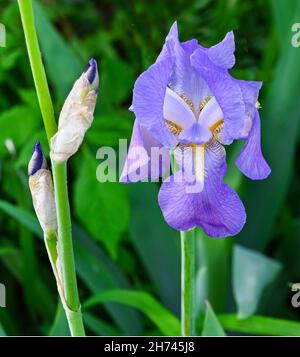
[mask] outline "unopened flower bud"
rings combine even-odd
[[[67,160],[76,153],[82,142],[87,129],[91,126],[93,119],[93,114],[96,103],[99,81],[97,66],[97,62],[93,59],[91,59],[86,70],[75,83],[64,104],[59,119],[58,130],[51,140],[51,153],[50,153],[52,160],[59,163]]]
[[[35,211],[40,224],[45,234],[47,233],[56,231],[57,227],[56,211],[55,204],[53,184],[52,180],[51,173],[47,167],[47,163],[42,151],[41,146],[39,142],[37,142],[34,147],[33,154],[28,166],[29,184]]]

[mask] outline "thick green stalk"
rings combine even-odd
[[[72,239],[70,213],[67,186],[66,163],[59,164],[52,163],[53,176],[58,224],[58,235],[59,255],[60,265],[62,273],[63,287],[61,295],[63,305],[67,316],[70,329],[73,336],[80,336],[84,335],[84,330],[81,313],[77,287]],[[49,143],[52,136],[56,133],[57,129],[52,102],[45,72],[41,57],[35,26],[31,0],[18,0],[29,58],[43,119],[46,132]]]
[[[181,330],[182,336],[194,336],[195,334],[196,305],[195,278],[195,252],[196,242],[195,229],[187,232],[180,232],[181,238]]]

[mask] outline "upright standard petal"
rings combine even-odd
[[[225,151],[221,145],[215,143],[206,150],[205,161],[205,166],[206,174],[203,191],[194,193],[189,189],[188,185],[193,185],[184,181],[184,175],[179,171],[174,174],[169,182],[165,181],[162,185],[158,199],[165,219],[170,226],[176,229],[185,231],[191,229],[196,226],[202,227],[205,233],[209,236],[216,238],[230,236],[239,233],[244,225],[246,218],[244,206],[235,191],[223,183],[223,178],[226,172]]]
[[[162,51],[157,60],[159,61],[166,56],[167,50],[169,50],[174,58],[174,66],[169,84],[172,90],[189,101],[195,113],[197,112],[201,103],[206,97],[210,95],[210,91],[205,81],[204,80],[191,65],[190,57],[194,50],[199,47],[196,40],[192,40],[182,43],[179,42],[177,25],[176,21],[171,28]]]
[[[133,94],[133,110],[141,125],[145,128],[160,142],[165,146],[170,148],[174,145],[176,140],[174,135],[169,131],[165,122],[164,113],[164,102],[167,88],[173,67],[173,58],[169,56],[152,65],[144,72],[140,75],[135,84]]]
[[[215,65],[208,57],[207,53],[203,49],[198,49],[191,55],[191,62],[198,72],[206,81],[213,95],[217,101],[224,115],[224,128],[222,133],[222,137],[225,144],[230,144],[234,139],[238,138],[238,135],[242,129],[243,125],[243,120],[245,112],[245,107],[240,87],[228,73],[226,70]]]
[[[129,149],[120,178],[120,182],[125,183],[129,183],[141,181],[150,177],[152,180],[156,180],[161,177],[169,173],[170,163],[169,150],[161,145],[145,128],[141,127],[137,119],[136,118],[134,125]],[[159,155],[154,157],[156,148]],[[153,157],[153,162],[151,162],[151,157]]]
[[[236,161],[237,166],[241,172],[251,179],[255,180],[259,180],[264,179],[269,176],[271,170],[269,166],[263,156],[261,149],[261,127],[259,114],[257,109],[255,109],[253,121],[251,129],[246,142],[243,148]]]
[[[219,43],[207,49],[208,56],[212,62],[213,62],[220,67],[224,68],[229,69],[233,67],[235,63],[235,58],[234,54],[235,48],[234,36],[233,31],[227,33],[224,39]]]

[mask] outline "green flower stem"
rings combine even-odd
[[[44,67],[42,62],[40,49],[36,32],[33,12],[31,0],[18,0],[26,44],[35,85],[41,111],[48,141],[50,142],[51,137],[56,133],[57,129],[52,102],[50,94]]]
[[[195,336],[195,318],[196,320],[195,311],[196,298],[195,285],[195,252],[196,242],[195,229],[185,232],[180,232],[181,240],[181,332],[182,336]]]
[[[81,336],[85,334],[80,310],[80,306],[77,287],[72,240],[70,212],[67,188],[66,163],[60,164],[52,163],[53,177],[56,203],[58,226],[58,237],[59,259],[60,266],[62,273],[63,286],[60,294],[67,317],[72,336]],[[48,141],[50,143],[51,137],[57,132],[57,125],[55,120],[53,107],[44,67],[42,62],[40,50],[35,27],[32,4],[32,0],[18,0],[24,33],[36,90],[41,110]],[[53,244],[46,240],[46,243],[50,243],[50,260],[53,253]]]
[[[69,325],[72,335],[77,336],[82,336],[85,334],[83,325],[78,292],[76,278],[72,236],[71,227],[71,221],[66,178],[67,176],[66,162],[58,164],[52,161],[53,177],[58,223],[58,230],[59,260],[61,263],[62,277],[64,288],[65,305]]]

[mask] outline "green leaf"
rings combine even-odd
[[[207,309],[207,304],[206,306],[205,302],[208,297],[208,275],[207,268],[206,266],[202,266],[197,270],[195,283],[196,285],[196,316],[203,317],[204,313]]]
[[[64,310],[61,303],[59,302],[58,302],[54,321],[51,327],[48,335],[51,336],[70,336],[70,332]]]
[[[130,199],[132,210],[130,221],[130,230],[131,240],[151,279],[156,288],[157,293],[166,306],[172,310],[175,314],[180,314],[180,240],[179,233],[170,228],[164,220],[157,201],[158,187],[152,183],[138,183],[129,186]]]
[[[132,90],[134,81],[134,76],[132,68],[125,62],[120,59],[116,58],[105,58],[100,62],[101,82],[101,92],[102,94],[101,99],[105,105],[119,105],[123,100],[127,99]]]
[[[206,311],[202,332],[202,336],[224,336],[226,335],[222,327],[209,302],[207,300],[206,303]]]
[[[291,175],[294,163],[299,130],[300,116],[299,96],[300,88],[300,76],[295,75],[299,69],[300,57],[300,52],[291,45],[291,25],[299,21],[298,16],[300,9],[300,2],[296,0],[290,0],[288,8],[285,0],[270,1],[276,33],[280,36],[280,53],[276,53],[277,62],[272,79],[266,100],[261,100],[262,144],[264,154],[272,170],[270,177],[262,182],[247,180],[243,188],[242,197],[244,203],[247,208],[247,224],[239,236],[239,241],[251,248],[263,251],[271,238],[272,233],[290,185]]]
[[[106,115],[95,117],[92,127],[88,130],[86,136],[86,140],[90,143],[95,145],[98,147],[103,146],[118,147],[119,139],[125,139],[129,140],[132,131],[133,121],[128,119],[128,113],[124,114],[123,113],[112,115]]]
[[[26,106],[31,107],[36,110],[39,110],[39,105],[37,95],[35,90],[33,89],[20,89],[18,92],[18,93],[20,97]]]
[[[105,302],[116,302],[134,307],[140,310],[160,329],[162,333],[168,336],[176,336],[180,335],[180,324],[179,320],[166,309],[150,295],[144,292],[128,290],[112,290],[108,291],[105,291],[99,294],[94,295],[83,304],[84,308],[89,308],[96,305],[101,304]]]
[[[106,255],[102,249],[93,242],[91,240],[83,230],[73,223],[74,241],[76,268],[80,277],[91,291],[95,294],[107,289],[129,289],[130,285],[125,275],[113,261]],[[131,308],[124,306],[108,303],[103,305],[112,317],[118,327],[127,335],[136,335],[140,333],[141,329],[140,316]]]
[[[94,244],[91,240],[77,225],[73,223],[75,260],[76,262],[76,269],[81,278],[90,290],[94,293],[107,289],[124,288],[130,288],[130,285],[122,272],[105,254],[98,246]],[[105,307],[116,323],[125,334],[130,335],[135,335],[139,333],[141,329],[140,319],[136,312],[129,308],[112,304],[104,304]],[[10,216],[18,221],[43,240],[43,235],[36,217],[33,214],[4,201],[0,201],[0,209]],[[16,277],[21,279],[20,274],[20,269],[16,269],[15,273]],[[17,263],[19,263],[19,258],[16,263],[11,265],[11,269],[15,268]]]
[[[15,147],[18,148],[25,143],[27,139],[31,136],[35,129],[39,124],[39,117],[36,111],[29,107],[23,106],[16,106],[12,108],[5,111],[0,114],[0,154],[7,154],[7,149],[5,145],[5,139],[11,139]]]
[[[33,2],[34,7],[35,19],[41,49],[46,66],[47,72],[51,81],[53,84],[60,99],[65,98],[67,94],[71,89],[75,81],[84,70],[82,63],[77,55],[56,30],[47,17],[41,5],[36,1]]]
[[[289,336],[300,336],[300,323],[293,321],[286,320],[269,317],[259,316],[253,316],[243,320],[241,320],[234,314],[226,314],[222,315],[218,315],[219,320],[224,328],[227,330],[232,331],[254,335]]]
[[[248,317],[255,313],[258,307],[262,294],[268,285],[272,283],[277,277],[282,267],[280,263],[261,254],[241,246],[234,246],[233,267],[233,288],[235,300],[238,308],[238,315],[241,320]]]
[[[19,154],[16,162],[16,166],[17,168],[22,167],[27,167],[29,161],[32,155],[32,151],[35,143],[38,141],[40,142],[44,153],[47,158],[48,150],[48,144],[46,135],[44,129],[42,129],[33,133],[26,141],[26,142],[22,147]]]
[[[85,325],[98,336],[120,336],[120,331],[115,328],[107,323],[107,322],[103,321],[97,317],[87,312],[85,312],[83,316]]]
[[[0,321],[0,336],[6,336],[6,333]]]
[[[26,226],[29,230],[38,236],[43,237],[42,231],[36,218],[33,214],[28,212],[23,209],[13,205],[5,201],[0,200],[0,210],[1,210]]]
[[[0,256],[12,255],[16,255],[19,254],[19,250],[18,252],[17,248],[10,246],[0,246]]]
[[[117,255],[118,245],[127,226],[129,218],[129,205],[127,195],[127,187],[117,182],[106,182],[102,183],[98,182],[96,177],[97,161],[87,152],[82,161],[80,168],[80,172],[74,184],[74,203],[76,216],[95,240],[102,242],[112,257],[116,259]]]
[[[213,305],[216,312],[223,311],[225,307],[226,301],[228,294],[228,290],[230,283],[230,267],[232,243],[231,238],[221,239],[219,240],[206,236],[202,229],[196,229],[197,245],[198,260],[200,267],[206,267],[207,272],[206,283],[207,281],[206,291],[208,299]]]

